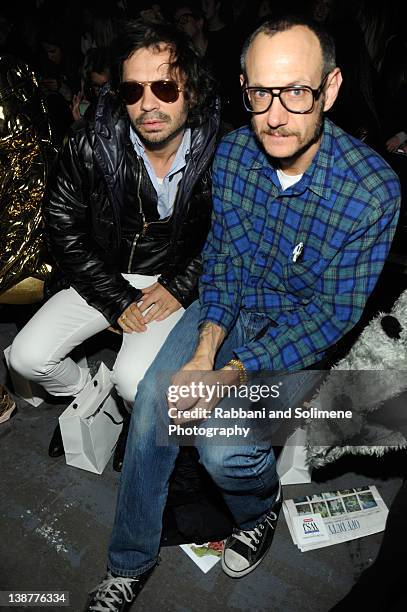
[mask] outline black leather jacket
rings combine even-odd
[[[157,211],[157,197],[143,162],[136,154],[129,137],[129,123],[127,114],[106,87],[102,92],[93,120],[76,122],[60,154],[56,170],[50,178],[44,208],[48,248],[54,260],[54,272],[46,288],[47,296],[64,287],[73,286],[88,303],[104,314],[111,324],[116,325],[116,320],[130,303],[139,299],[141,293],[122,278],[121,273],[160,274],[159,281],[185,308],[197,297],[197,283],[201,270],[201,253],[210,225],[211,203],[211,181],[210,164],[215,148],[219,123],[219,111],[215,110],[206,124],[191,131],[191,150],[179,187],[172,215],[165,220],[160,220]]]

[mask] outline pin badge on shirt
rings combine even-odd
[[[302,256],[304,248],[304,244],[305,243],[301,242],[297,245],[296,245],[292,253],[292,261],[295,263]]]

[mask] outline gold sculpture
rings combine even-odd
[[[43,283],[50,269],[46,264],[44,247],[41,203],[45,188],[48,171],[56,152],[51,143],[51,136],[46,110],[34,74],[26,64],[8,55],[0,55],[0,303],[16,304],[31,303],[42,300]]]

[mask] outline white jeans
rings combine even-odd
[[[86,339],[109,327],[109,322],[100,312],[91,306],[72,287],[59,292],[49,299],[31,319],[15,338],[10,351],[10,366],[27,379],[38,382],[51,394],[56,396],[77,395],[83,388],[90,378],[88,369],[81,368],[67,355]],[[172,329],[185,312],[182,307],[163,321],[151,321],[146,332],[123,333],[123,341],[113,369],[112,380],[122,398],[128,403],[133,403],[138,385]],[[133,286],[141,289],[154,283],[158,277],[133,274],[122,274]]]

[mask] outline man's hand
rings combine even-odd
[[[202,366],[206,364],[191,359],[171,380],[172,390],[177,393],[176,389],[182,388],[185,392],[189,387],[189,392],[181,394],[187,397],[180,397],[174,401],[168,400],[168,407],[172,409],[176,408],[179,414],[171,419],[175,424],[179,424],[197,419],[196,414],[208,414],[219,402],[223,398],[222,389],[223,385],[231,386],[235,385],[239,386],[239,372],[232,367],[227,365],[222,369],[213,371],[212,369],[205,370]],[[188,414],[181,414],[192,410],[196,413],[192,417]]]
[[[150,309],[144,316],[144,322],[148,323],[152,321],[161,321],[167,318],[171,314],[179,310],[182,306],[171,293],[160,284],[157,282],[152,285],[143,289],[142,290],[143,296],[141,299],[140,313],[144,313],[149,307]]]
[[[81,92],[79,92],[79,93],[73,96],[71,106],[72,115],[75,121],[80,120],[81,118],[80,108],[80,104],[82,100],[83,97]]]
[[[168,408],[176,408],[179,412],[188,411],[194,408],[210,410],[218,403],[221,398],[211,391],[216,383],[229,384],[234,384],[240,375],[230,366],[226,366],[221,370],[213,371],[215,356],[225,336],[225,331],[219,326],[211,322],[206,322],[200,328],[198,345],[192,358],[172,379],[171,384],[174,389],[182,387],[187,390],[186,397],[180,397],[175,401],[168,400]],[[176,424],[194,419],[179,417],[172,419]]]
[[[142,314],[136,303],[133,302],[126,308],[122,314],[117,320],[118,324],[124,332],[128,333],[137,332],[143,332],[147,330],[146,324]]]
[[[200,360],[195,357],[182,367],[182,369],[175,374],[171,381],[171,385],[175,387],[188,386],[191,390],[191,391],[186,398],[181,398],[175,402],[168,401],[169,407],[175,407],[179,410],[188,410],[196,406],[200,400],[199,397],[194,398],[193,396],[192,389],[193,385],[197,385],[201,380],[203,383],[203,378],[207,376],[207,373],[213,373],[212,363],[208,360],[204,359]]]

